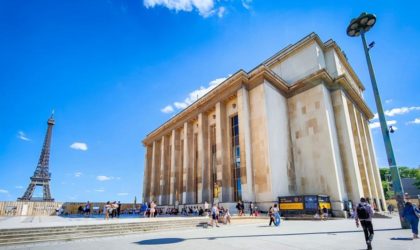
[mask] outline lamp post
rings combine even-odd
[[[400,217],[401,226],[405,229],[410,227],[403,219],[401,216],[401,213],[404,207],[404,200],[403,196],[404,192],[402,187],[399,173],[393,151],[388,128],[384,114],[378,89],[374,72],[369,53],[369,49],[367,45],[365,37],[365,33],[369,31],[373,27],[376,22],[376,15],[370,14],[363,12],[359,17],[352,19],[347,29],[347,36],[353,37],[361,35],[362,41],[367,62],[374,95],[377,109],[387,156],[389,166],[392,179],[393,187],[397,203],[399,213]]]

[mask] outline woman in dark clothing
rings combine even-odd
[[[408,202],[406,202],[404,208],[403,213],[402,215],[404,219],[410,223],[413,235],[413,239],[418,239],[418,229],[419,219],[416,213],[420,213],[420,212],[412,203]]]

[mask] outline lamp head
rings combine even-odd
[[[364,33],[368,31],[373,27],[376,22],[376,16],[372,14],[369,14],[365,12],[362,12],[358,18],[356,18],[352,19],[348,27],[347,28],[347,35],[352,36],[350,37],[359,36],[362,32]]]
[[[389,131],[390,133],[394,133],[395,131],[396,130],[392,127],[394,126],[389,126]]]

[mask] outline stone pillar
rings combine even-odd
[[[144,167],[143,186],[143,202],[146,202],[150,201],[151,193],[151,180],[152,168],[151,170],[152,164],[152,159],[153,147],[149,145],[146,146],[145,161]]]
[[[339,145],[343,166],[344,177],[347,193],[348,191],[348,198],[352,200],[356,204],[363,195],[363,188],[359,170],[356,149],[351,126],[350,115],[348,107],[348,101],[342,90],[336,90],[331,95],[338,137]]]
[[[194,187],[193,186],[193,170],[193,156],[192,151],[193,147],[192,142],[193,144],[193,130],[192,125],[185,121],[184,126],[184,147],[183,170],[183,204],[188,203],[187,204],[192,202],[193,194],[192,192]]]
[[[250,201],[255,201],[255,196],[253,176],[252,155],[251,135],[250,124],[250,116],[249,95],[248,90],[244,87],[243,87],[237,91],[238,118],[239,122],[239,135],[241,170],[241,176],[242,196],[243,200]]]
[[[161,155],[160,153],[161,158],[160,162],[160,166],[159,185],[159,189],[160,191],[158,197],[158,203],[159,205],[163,205],[163,201],[164,185],[165,185],[164,180],[164,176],[166,165],[165,167],[166,159],[166,144],[168,143],[166,138],[164,137],[166,136],[162,136],[161,141],[161,145],[160,149]]]
[[[177,165],[177,182],[176,195],[175,199],[178,204],[184,204],[185,200],[183,198],[185,184],[184,183],[184,140],[180,138],[184,138],[184,136],[183,132],[184,128],[183,127],[180,131],[179,155]]]
[[[374,167],[376,168],[372,153],[369,148],[369,141],[370,137],[368,137],[367,130],[368,132],[369,128],[367,124],[367,119],[365,119],[360,113],[360,118],[361,126],[363,129],[364,149],[366,153],[366,158],[367,164],[366,164],[368,172],[369,178],[370,187],[372,192],[372,199],[376,199],[377,204],[376,202],[377,207],[376,207],[380,212],[381,210],[379,202],[379,195],[380,191],[378,190],[378,186],[376,182],[375,174],[375,170]],[[371,200],[371,204],[375,203],[373,202],[375,201]],[[381,184],[381,190],[382,188],[382,182]]]
[[[377,197],[381,200],[377,201],[382,203],[382,208],[379,203],[377,204],[381,207],[378,208],[381,210],[387,210],[387,206],[382,186],[382,181],[380,176],[380,172],[376,161],[376,157],[374,149],[373,142],[370,131],[370,128],[368,127],[367,120],[365,125],[366,131],[366,135],[368,142],[368,148],[371,153],[372,161],[372,166],[374,174],[375,182],[376,184],[379,197]]]
[[[151,166],[150,173],[151,171],[150,188],[150,194],[149,201],[155,199],[155,190],[156,182],[155,184],[156,176],[156,141],[153,141],[152,146],[152,151]]]
[[[170,177],[169,204],[171,205],[175,205],[176,197],[177,178],[177,174],[179,171],[179,167],[180,167],[178,163],[179,159],[180,148],[179,133],[176,129],[172,130],[171,141],[171,164]]]
[[[375,179],[374,179],[371,165],[371,161],[368,147],[366,139],[364,123],[365,119],[359,111],[356,112],[359,128],[360,134],[360,138],[361,142],[363,155],[365,159],[366,177],[367,175],[370,191],[370,196],[369,196],[371,204],[373,204],[373,199],[377,197],[378,197],[378,192],[377,194],[375,183]]]
[[[363,196],[366,197],[372,197],[372,195],[370,187],[369,178],[367,173],[366,162],[364,153],[362,140],[361,138],[359,124],[359,118],[357,115],[357,111],[353,103],[349,102],[348,106],[350,113],[350,119],[352,124],[352,128],[353,132],[356,151],[358,162],[359,170],[361,175],[361,179],[363,188]]]
[[[198,176],[198,198],[197,203],[202,203],[205,201],[209,202],[211,198],[211,175],[210,166],[208,160],[208,126],[207,115],[200,113],[198,116],[198,167],[197,169],[198,173],[197,178]]]
[[[232,168],[228,165],[227,144],[227,132],[226,109],[224,103],[218,102],[216,105],[216,146],[217,150],[216,154],[217,168],[217,182],[220,188],[219,202],[227,202],[233,200],[232,175]]]

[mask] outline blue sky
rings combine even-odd
[[[6,0],[0,3],[0,200],[13,200],[22,195],[37,164],[46,129],[46,121],[54,108],[56,123],[54,128],[50,164],[52,175],[51,188],[53,197],[60,201],[117,200],[132,202],[135,196],[140,199],[142,191],[144,152],[141,141],[146,135],[225,77],[240,69],[249,70],[289,44],[294,43],[311,32],[316,32],[323,40],[334,39],[345,52],[351,64],[366,87],[365,98],[372,110],[376,112],[366,64],[360,38],[349,38],[345,31],[350,20],[364,11],[375,13],[378,18],[377,24],[367,35],[368,40],[377,42],[371,53],[385,110],[389,110],[387,118],[398,129],[392,136],[397,163],[413,167],[420,165],[420,105],[418,77],[419,64],[420,22],[417,11],[419,5],[414,1],[320,1],[289,1],[191,0],[172,1],[150,0],[32,1]],[[387,165],[379,128],[372,128],[379,166]]]

